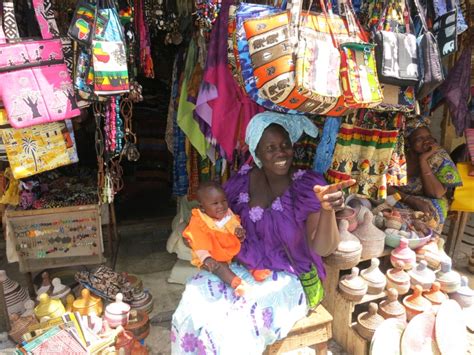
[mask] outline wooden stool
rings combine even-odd
[[[310,312],[307,317],[297,322],[287,336],[287,337],[268,346],[264,354],[281,354],[281,353],[305,347],[310,347],[316,350],[317,354],[325,355],[327,352],[327,342],[332,336],[332,322],[333,318],[329,312],[320,304],[315,310]]]

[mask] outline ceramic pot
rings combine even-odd
[[[35,302],[32,300],[26,300],[24,304],[25,311],[21,314],[21,317],[35,316],[34,311],[35,306]]]
[[[45,293],[40,295],[40,299],[39,304],[35,307],[34,312],[37,319],[41,321],[41,319],[46,317],[50,319],[60,317],[65,313],[65,309],[61,301],[57,300],[51,299],[49,295]]]
[[[10,321],[11,329],[8,334],[17,344],[23,342],[22,335],[28,332],[28,327],[39,323],[34,315],[24,317],[21,317],[16,314],[10,315]]]
[[[145,311],[149,314],[152,312],[154,303],[153,302],[153,298],[151,294],[147,291],[143,290],[141,293],[133,295],[133,300],[130,305],[131,305],[132,309]]]
[[[427,262],[423,260],[418,263],[416,267],[409,271],[408,273],[410,277],[411,288],[413,288],[417,285],[421,286],[423,290],[430,290],[431,287],[436,278],[435,273],[427,267]]]
[[[394,267],[397,261],[402,261],[404,266],[404,270],[409,270],[416,266],[416,256],[415,252],[408,247],[408,240],[405,238],[400,238],[400,246],[391,251],[391,255],[390,260]]]
[[[140,343],[134,336],[132,333],[126,330],[122,330],[118,335],[116,339],[115,347],[121,354],[130,355],[147,355],[148,353],[147,349],[143,346]]]
[[[89,289],[83,289],[81,292],[81,297],[77,298],[73,303],[73,311],[78,312],[82,315],[88,315],[94,313],[99,316],[102,314],[103,308],[103,303],[100,297],[94,295],[90,293]]]
[[[362,247],[360,242],[353,234],[348,231],[349,222],[346,220],[341,220],[339,223],[339,227],[340,241],[337,250],[329,256],[324,258],[324,262],[328,265],[334,266],[336,268],[344,270],[345,269],[349,269],[355,266],[359,263],[362,251]]]
[[[404,306],[398,301],[398,291],[394,288],[390,288],[387,293],[387,299],[382,301],[379,306],[378,313],[385,319],[392,318],[396,318],[406,322],[406,310]]]
[[[385,218],[385,224],[386,228],[394,229],[399,231],[402,227],[403,223],[403,221],[399,213],[395,211],[392,211],[394,212],[388,214],[384,214]]]
[[[451,293],[457,291],[461,284],[461,278],[458,272],[452,270],[451,259],[446,259],[441,261],[440,265],[441,269],[436,275],[436,280],[440,283],[442,292]]]
[[[474,303],[474,290],[470,288],[468,284],[468,280],[466,276],[462,276],[461,279],[461,284],[457,291],[451,294],[450,295],[450,299],[451,298],[458,302],[461,307],[466,308],[471,307]]]
[[[367,284],[363,278],[359,276],[359,270],[356,266],[351,269],[351,274],[342,276],[339,282],[339,289],[344,298],[355,302],[360,301],[367,292],[367,288],[368,288]]]
[[[385,233],[379,229],[372,223],[373,219],[373,215],[370,211],[366,211],[363,218],[363,223],[359,225],[353,233],[360,241],[362,245],[362,253],[361,258],[365,260],[378,257],[383,254],[384,248]]]
[[[427,291],[424,291],[422,295],[431,302],[434,310],[436,311],[443,302],[448,299],[448,297],[445,293],[441,291],[439,282],[435,281],[432,285],[431,289]]]
[[[9,279],[7,275],[5,270],[0,270],[0,282],[2,282],[5,301],[6,303],[8,314],[17,314],[21,313],[25,311],[24,306],[24,302],[29,299],[28,294],[25,288],[21,287],[19,283],[13,280]]]
[[[357,227],[358,223],[357,222],[356,212],[353,208],[349,207],[346,206],[345,208],[340,211],[336,212],[336,218],[338,222],[338,223],[342,220],[347,220],[348,222],[348,231],[350,232],[354,231]]]
[[[66,296],[66,311],[69,312],[73,312],[73,304],[75,300],[75,298],[73,294],[71,293]]]
[[[114,328],[120,325],[124,326],[127,324],[131,307],[126,303],[123,302],[123,296],[120,292],[116,296],[116,301],[110,304],[105,308],[105,312],[104,317],[108,322],[111,328]]]
[[[387,282],[386,288],[388,289],[392,288],[396,289],[399,295],[405,295],[410,289],[410,278],[408,274],[404,270],[404,263],[401,261],[397,261],[394,268],[388,270],[386,274]]]
[[[150,323],[148,315],[145,311],[130,310],[129,322],[125,325],[125,329],[132,332],[137,339],[141,341],[145,339],[149,335],[150,329]]]
[[[384,320],[384,319],[381,315],[377,314],[378,308],[376,303],[371,302],[369,305],[368,311],[362,313],[358,315],[357,320],[357,325],[356,329],[359,334],[365,339],[371,341],[376,329]]]
[[[71,289],[67,286],[61,283],[61,281],[59,278],[55,278],[52,280],[52,284],[53,288],[50,297],[53,299],[57,299],[61,300],[62,303],[65,304],[67,303],[67,299],[66,301],[67,296],[71,291]]]
[[[409,321],[415,316],[431,309],[432,307],[432,303],[422,296],[422,287],[418,285],[414,287],[413,294],[403,297],[403,305],[405,306],[407,314],[407,320]]]
[[[41,274],[42,282],[41,286],[40,286],[36,292],[37,297],[37,301],[39,301],[39,296],[44,293],[46,293],[49,295],[51,294],[52,290],[52,286],[50,278],[49,273],[45,271]]]
[[[378,258],[371,258],[371,265],[366,269],[365,269],[360,272],[361,277],[365,280],[368,286],[368,294],[377,294],[381,293],[384,289],[386,285],[386,278],[384,274],[380,271],[379,266],[380,262]]]

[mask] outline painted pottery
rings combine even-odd
[[[396,289],[399,295],[405,295],[410,289],[410,278],[408,274],[404,270],[404,263],[401,261],[397,261],[394,268],[388,270],[386,274],[387,282],[386,288],[388,289],[392,288]]]
[[[373,215],[371,211],[366,211],[363,218],[363,223],[356,228],[353,233],[360,241],[362,245],[362,253],[361,258],[365,260],[371,258],[378,257],[383,254],[384,247],[385,233],[379,229],[372,223]]]
[[[24,302],[24,306],[25,310],[21,315],[21,317],[35,316],[34,315],[35,302],[32,300],[28,300]]]
[[[431,234],[427,236],[420,238],[416,233],[412,231],[408,232],[409,231],[398,230],[387,228],[385,231],[386,236],[385,239],[385,244],[390,247],[395,248],[399,247],[401,238],[406,238],[408,242],[408,247],[411,249],[416,249],[421,247],[427,243],[431,240]]]
[[[52,299],[57,299],[61,300],[65,305],[67,300],[66,301],[67,296],[71,291],[71,289],[67,286],[61,283],[61,279],[57,278],[53,278],[52,283],[53,289],[51,295],[50,295]]]
[[[348,222],[348,231],[350,232],[354,231],[357,227],[358,225],[357,221],[356,212],[353,208],[346,206],[345,208],[340,211],[336,212],[336,218],[338,222],[338,223],[343,220],[347,220]]]
[[[380,260],[377,258],[371,258],[371,264],[368,268],[361,271],[360,273],[361,277],[365,280],[368,286],[368,290],[367,293],[372,294],[377,294],[381,293],[384,289],[386,285],[386,279],[385,275],[381,272],[379,268]]]
[[[132,308],[133,309],[146,311],[149,315],[152,312],[154,303],[153,302],[153,298],[151,294],[146,290],[144,290],[138,294],[134,294],[133,296],[133,300],[130,304]]]
[[[382,301],[379,306],[378,313],[385,319],[392,318],[396,318],[405,322],[406,322],[406,310],[404,306],[398,301],[398,291],[394,288],[390,288],[387,293],[387,299]]]
[[[72,312],[73,310],[73,304],[75,300],[75,299],[74,295],[70,293],[66,297],[66,311],[68,312]]]
[[[431,287],[436,278],[435,273],[427,267],[427,261],[422,260],[413,269],[408,271],[410,278],[411,288],[413,288],[417,285],[421,286],[423,290],[430,290]]]
[[[377,327],[384,321],[384,318],[378,314],[377,315],[378,308],[377,304],[372,301],[369,305],[368,311],[362,313],[358,315],[357,320],[357,324],[356,329],[359,334],[365,339],[371,341]]]
[[[420,285],[416,285],[413,291],[413,294],[403,297],[403,305],[405,306],[407,313],[407,320],[409,321],[415,316],[426,311],[431,310],[432,306],[431,302],[426,299],[422,296],[422,289]]]
[[[401,339],[401,350],[402,354],[425,355],[440,355],[440,352],[437,346],[435,338],[435,314],[432,312],[424,312],[413,317],[413,318],[407,325]]]
[[[349,269],[355,266],[359,263],[362,251],[362,246],[358,238],[348,231],[349,222],[346,220],[341,220],[339,223],[339,227],[340,241],[336,251],[327,257],[324,258],[324,262],[328,265],[336,267],[339,269]]]
[[[134,310],[133,309],[130,311],[129,322],[125,325],[125,329],[132,332],[137,339],[141,341],[145,339],[149,335],[150,329],[150,323],[149,318],[147,312]]]
[[[5,270],[0,270],[0,282],[2,282],[4,295],[8,313],[11,314],[21,313],[25,311],[24,306],[24,302],[29,299],[28,294],[25,288],[21,287],[19,283],[9,278],[8,277]]]
[[[39,300],[39,296],[44,293],[47,293],[49,296],[52,291],[52,285],[49,273],[45,271],[41,275],[42,281],[41,285],[36,292],[37,296],[36,298],[38,302]]]
[[[457,291],[461,284],[461,279],[460,274],[452,269],[451,260],[447,259],[441,261],[441,269],[436,275],[436,280],[441,284],[441,290],[447,293],[451,293]]]
[[[81,297],[77,298],[73,303],[73,311],[78,312],[82,315],[88,315],[94,313],[99,316],[102,314],[103,308],[103,303],[100,297],[94,295],[90,293],[89,289],[83,289],[81,292]]]
[[[34,312],[37,319],[41,321],[42,318],[47,317],[51,319],[56,318],[61,316],[65,313],[65,309],[61,301],[57,300],[51,299],[49,295],[43,292],[40,296],[39,304],[35,307]]]
[[[449,298],[448,297],[445,293],[441,291],[439,282],[435,281],[432,285],[430,290],[426,291],[424,291],[422,295],[431,302],[435,311],[439,308],[439,305]]]
[[[21,343],[23,334],[28,333],[28,327],[39,323],[34,315],[23,317],[18,316],[18,314],[14,314],[10,316],[10,321],[11,329],[8,333],[13,340],[17,343]]]
[[[118,334],[116,339],[115,348],[120,351],[126,355],[147,355],[148,353],[146,347],[142,346],[138,340],[134,336],[130,331],[124,330]]]
[[[359,276],[359,270],[356,266],[351,269],[351,274],[342,276],[339,282],[339,289],[342,295],[347,299],[353,301],[360,301],[367,292],[368,286],[366,282],[363,278]]]
[[[400,238],[400,246],[391,251],[391,255],[390,260],[394,267],[397,261],[402,261],[404,264],[404,269],[409,270],[416,266],[416,256],[415,252],[408,247],[408,240],[405,238]]]
[[[130,310],[131,308],[129,304],[123,302],[123,296],[120,292],[116,296],[116,301],[108,305],[105,309],[104,317],[109,323],[110,327],[114,328],[120,325],[125,326],[128,322]]]
[[[436,319],[435,331],[437,344],[442,354],[451,355],[466,354],[468,349],[467,332],[462,310],[459,304],[453,300],[445,300],[439,307]]]
[[[384,320],[377,328],[372,339],[370,347],[370,355],[401,355],[401,338],[406,326],[406,322],[396,318],[390,318]]]
[[[451,294],[450,295],[450,299],[451,298],[458,302],[461,307],[466,308],[471,307],[474,303],[474,290],[470,288],[468,284],[468,280],[466,276],[462,276],[461,279],[461,284],[457,291]]]

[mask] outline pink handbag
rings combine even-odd
[[[6,43],[0,45],[0,97],[4,104],[10,124],[15,128],[22,128],[40,124],[72,118],[80,114],[75,98],[74,89],[64,61],[61,42],[59,38],[51,39],[54,34],[54,28],[51,24],[54,19],[45,20],[46,12],[45,7],[49,7],[45,0],[34,0],[35,14],[41,29],[42,36],[49,39],[35,40],[20,40],[11,36],[11,29],[4,26],[11,26],[11,22],[14,17],[10,17],[8,22],[3,21],[4,31],[7,36]],[[46,20],[50,25],[46,27],[45,22]],[[9,2],[10,8],[13,3]],[[0,42],[6,38],[1,38]]]

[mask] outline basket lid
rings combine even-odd
[[[382,301],[380,304],[380,309],[385,313],[391,316],[398,316],[402,315],[406,313],[406,311],[402,304],[398,301],[398,291],[394,288],[390,288],[388,291],[387,299]]]
[[[358,238],[356,238],[353,234],[348,231],[349,226],[349,222],[346,220],[340,220],[338,228],[339,226],[340,241],[337,248],[338,251],[349,253],[359,250],[361,248],[361,244]]]
[[[416,257],[416,253],[408,247],[408,239],[407,239],[403,237],[401,238],[400,239],[400,244],[398,247],[391,251],[391,255],[397,258],[404,260],[408,260],[415,259]]]
[[[438,273],[436,279],[438,281],[442,284],[460,284],[461,282],[461,277],[459,273],[453,270],[452,271],[452,266],[451,259],[444,259],[442,260],[441,261],[441,269]]]
[[[376,303],[372,302],[370,303],[369,304],[368,311],[362,313],[358,315],[357,320],[360,325],[369,330],[373,331],[385,320],[382,316],[377,313],[378,309],[378,307]]]
[[[399,260],[395,262],[395,267],[387,271],[387,278],[397,283],[405,283],[410,281],[410,278],[407,272],[404,271],[404,262]]]
[[[434,304],[440,304],[444,301],[448,299],[448,297],[445,293],[441,291],[441,286],[439,282],[435,281],[432,285],[431,289],[428,291],[423,292],[423,296],[427,299]]]
[[[408,273],[412,278],[421,283],[424,283],[431,284],[435,281],[436,277],[435,273],[427,267],[427,261],[423,260],[419,262],[415,268],[411,269]]]
[[[430,301],[422,297],[422,288],[420,285],[416,285],[413,294],[407,296],[403,299],[403,303],[405,307],[410,308],[414,310],[423,312],[424,311],[431,309],[432,305]]]
[[[343,286],[344,290],[345,289],[351,290],[358,293],[367,289],[367,284],[363,278],[359,276],[359,270],[356,266],[351,269],[351,274],[342,276],[339,282],[339,284]]]
[[[362,270],[360,274],[363,278],[371,283],[376,284],[381,284],[386,282],[386,278],[384,274],[379,270],[380,260],[377,258],[372,258],[371,261],[371,265],[366,269]]]

